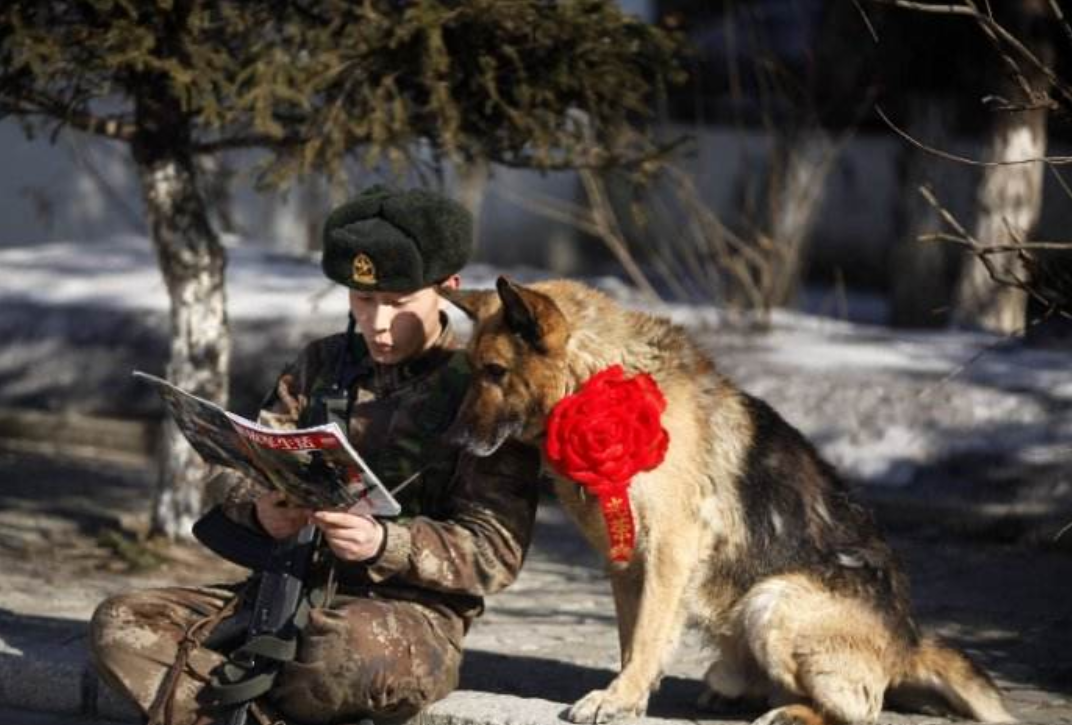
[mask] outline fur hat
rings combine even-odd
[[[326,277],[351,288],[371,292],[411,292],[437,283],[457,272],[467,263],[472,251],[472,216],[464,206],[446,197],[423,189],[401,190],[376,184],[357,197],[333,210],[324,224],[321,265]]]

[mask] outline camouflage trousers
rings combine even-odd
[[[452,691],[457,685],[461,659],[462,621],[408,600],[338,596],[329,608],[311,610],[309,623],[300,638],[297,658],[282,667],[267,698],[270,708],[285,717],[287,723],[345,723],[365,717],[405,718]],[[221,612],[236,595],[237,587],[173,587],[132,592],[107,599],[95,610],[90,629],[90,653],[103,680],[148,714],[163,690],[182,643],[198,623]],[[170,725],[189,725],[213,722],[212,714],[200,708],[197,697],[224,656],[202,646],[191,649],[181,672],[176,673]]]

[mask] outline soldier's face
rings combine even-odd
[[[424,351],[434,343],[440,333],[441,325],[439,316],[440,298],[434,288],[429,287],[414,292],[400,293],[350,291],[350,307],[361,333],[365,339],[371,356],[377,362],[383,364],[399,364]]]

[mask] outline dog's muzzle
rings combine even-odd
[[[456,446],[477,457],[488,457],[497,451],[508,438],[521,432],[523,426],[521,421],[507,421],[496,427],[493,437],[489,440],[483,439],[475,435],[471,427],[463,425],[456,421],[446,433],[445,438],[452,445]]]

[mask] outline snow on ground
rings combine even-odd
[[[908,332],[779,310],[768,333],[752,333],[727,324],[717,309],[702,306],[650,305],[613,277],[588,280],[628,304],[665,316],[690,329],[695,340],[713,355],[720,368],[751,393],[765,399],[817,443],[822,452],[849,477],[869,483],[900,486],[960,476],[964,486],[985,478],[992,487],[1023,485],[1024,470],[1038,472],[1040,496],[1072,496],[1072,352],[1035,350],[985,334],[957,332]],[[156,404],[130,382],[127,373],[133,366],[160,372],[166,355],[166,295],[150,243],[142,237],[124,236],[90,247],[64,242],[0,250],[0,332],[8,342],[0,348],[0,406],[31,406],[117,414],[154,412]],[[280,255],[249,246],[229,246],[228,307],[235,329],[236,407],[249,406],[303,341],[340,328],[345,319],[345,290],[324,280],[314,259]],[[468,286],[490,287],[500,271],[476,264],[462,275]],[[524,283],[544,276],[536,269],[511,269],[508,275]]]
[[[148,239],[135,235],[123,235],[109,242],[88,246],[73,242],[60,242],[0,250],[0,287],[3,297],[50,306],[65,305],[139,311],[167,312],[168,298],[153,248]],[[231,246],[228,250],[228,313],[232,319],[270,319],[287,316],[316,314],[318,308],[345,305],[345,291],[327,282],[312,259],[281,255],[246,246]]]

